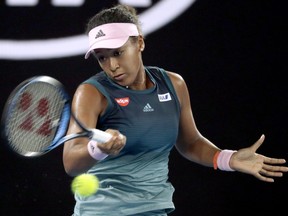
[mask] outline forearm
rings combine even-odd
[[[202,136],[200,137],[194,141],[186,144],[186,145],[182,143],[179,141],[176,145],[176,147],[180,154],[187,159],[194,162],[205,166],[212,167],[213,167],[213,158],[217,151],[220,151],[220,149],[207,139]]]
[[[77,144],[71,144],[69,143],[65,144],[63,152],[63,162],[64,168],[67,174],[71,176],[75,176],[88,171],[91,167],[95,165],[97,162],[94,158],[91,157],[88,151],[86,141],[85,143]]]

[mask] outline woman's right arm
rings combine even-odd
[[[83,84],[78,87],[73,97],[71,109],[75,116],[85,127],[90,128],[94,128],[97,124],[98,118],[105,110],[107,106],[107,101],[105,97],[93,86],[89,84]],[[86,137],[82,137],[67,141],[64,145],[63,152],[63,160],[64,168],[67,174],[71,176],[75,176],[88,171],[89,169],[97,163],[97,160],[91,157],[88,151],[87,145],[90,140]],[[126,142],[126,136],[119,136],[120,134],[118,131],[109,129],[107,132],[112,134],[112,139],[104,144],[101,150],[107,154],[115,154],[119,153],[124,146]],[[73,118],[71,118],[67,134],[70,134],[80,132],[81,130]]]

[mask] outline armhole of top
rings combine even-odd
[[[104,113],[104,114],[100,117],[105,118],[105,116],[113,110],[113,103],[108,93],[105,89],[97,80],[93,79],[89,79],[85,81],[81,84],[90,84],[92,85],[98,90],[102,93],[107,100],[108,104],[106,109]]]

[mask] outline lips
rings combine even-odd
[[[117,81],[122,81],[124,79],[125,75],[126,74],[118,74],[120,75],[113,76],[113,79]]]

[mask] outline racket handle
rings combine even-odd
[[[98,129],[91,129],[91,130],[93,134],[91,139],[101,143],[109,141],[112,137],[112,135],[108,133]]]

